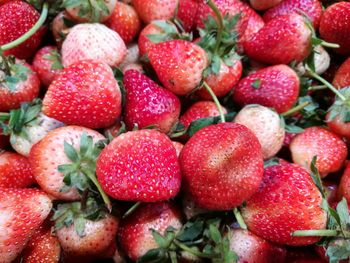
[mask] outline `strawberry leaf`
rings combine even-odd
[[[63,1],[61,6],[65,8],[79,8],[78,16],[82,18],[89,19],[89,22],[100,22],[102,16],[103,16],[109,15],[110,12],[105,3],[105,1],[101,0],[63,0]]]
[[[323,198],[325,199],[326,197],[322,182],[319,172],[316,166],[317,158],[317,156],[314,156],[311,163],[310,168],[311,173],[310,174],[316,186],[320,192]]]
[[[58,51],[56,50],[52,50],[51,52],[43,57],[44,58],[53,62],[51,68],[51,70],[56,70],[63,69],[63,66],[61,62],[61,57]]]
[[[262,80],[258,78],[259,79],[257,79],[253,82],[251,86],[255,89],[259,89],[261,87],[262,81]]]
[[[337,118],[344,122],[350,122],[350,87],[346,87],[339,90],[339,93],[345,97],[345,101],[338,96],[337,95],[334,104],[329,108],[328,113],[329,111],[329,116],[328,120],[331,121]]]

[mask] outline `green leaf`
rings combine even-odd
[[[251,88],[258,89],[261,87],[262,81],[262,80],[258,78],[259,79],[257,79],[253,82],[251,86],[253,87]]]
[[[316,166],[317,158],[317,156],[314,156],[311,163],[310,168],[311,173],[310,174],[316,186],[320,192],[323,198],[327,198],[326,197],[323,186],[321,178],[318,170]]]
[[[79,156],[77,152],[73,146],[65,141],[64,142],[64,151],[67,157],[73,162],[77,162],[79,160]]]
[[[280,159],[276,157],[274,157],[265,161],[264,162],[264,167],[266,170],[266,168],[271,166],[278,165],[280,163]]]
[[[150,263],[150,262],[154,263],[158,263],[167,262],[166,254],[167,254],[164,248],[159,248],[155,249],[152,249],[147,252],[147,253],[137,260],[138,263]]]
[[[48,54],[44,56],[44,58],[53,62],[51,68],[51,70],[58,70],[63,69],[63,66],[61,62],[61,57],[58,51],[56,50],[50,50],[52,51]]]
[[[349,210],[347,202],[345,198],[343,198],[341,202],[338,203],[336,210],[339,216],[340,222],[343,230],[346,230],[350,225],[350,219]]]
[[[285,125],[285,130],[287,133],[291,133],[296,134],[301,133],[305,130],[304,129],[300,127],[293,124],[289,125]]]
[[[152,229],[152,235],[154,239],[160,248],[161,247],[166,247],[167,243],[165,238],[156,231],[157,230]]]
[[[184,243],[190,243],[200,238],[204,229],[204,221],[200,219],[197,220],[193,222],[192,221],[188,221],[183,227],[176,237],[177,240]]]
[[[211,69],[214,74],[217,75],[220,73],[221,65],[221,60],[219,56],[215,55],[212,58],[212,60]]]
[[[76,218],[76,219],[74,223],[75,229],[77,233],[80,237],[84,237],[85,235],[85,231],[86,219],[83,217],[80,217]]]
[[[210,227],[209,228],[210,236],[215,243],[218,244],[222,242],[222,237],[220,232],[216,226],[212,224],[208,226]]]
[[[328,256],[331,263],[337,263],[341,261],[342,260],[349,260],[350,256],[350,240],[332,240],[329,244],[327,249],[326,251],[326,255]]]

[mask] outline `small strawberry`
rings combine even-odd
[[[267,67],[257,71],[242,79],[235,88],[233,96],[234,101],[240,105],[258,104],[275,109],[278,113],[282,113],[290,109],[297,101],[300,83],[298,75],[289,67],[285,65],[277,65],[275,66]]]
[[[112,197],[119,200],[133,201],[154,202],[167,200],[177,195],[180,189],[181,179],[180,169],[175,149],[171,142],[166,135],[155,130],[139,130],[122,134],[117,137],[103,150],[97,161],[97,173],[98,179],[104,191]]]
[[[0,188],[26,188],[31,185],[35,182],[32,172],[30,164],[27,158],[15,153],[9,152],[0,152]]]
[[[279,3],[283,1],[284,0],[250,0],[250,5],[256,10],[264,10],[269,9],[279,4]]]
[[[60,60],[60,56],[56,47],[54,46],[45,46],[38,51],[35,56],[32,63],[33,67],[39,78],[42,84],[46,87],[48,87],[56,76],[60,73],[63,68],[63,67]]]
[[[122,62],[126,55],[127,48],[118,33],[101,24],[78,24],[71,28],[63,43],[61,52],[62,56],[62,63],[65,68],[81,60],[87,60],[91,59],[106,63],[111,66],[117,66]]]
[[[179,0],[177,15],[177,18],[181,23],[183,27],[186,31],[191,31],[191,29],[193,29],[197,13],[199,6],[199,1],[195,0]]]
[[[312,43],[311,44],[312,32],[305,22],[302,16],[295,14],[291,14],[287,15],[279,16],[266,23],[262,29],[252,36],[252,38],[244,43],[244,49],[247,56],[251,59],[268,64],[288,64],[293,61],[301,62],[311,53]]]
[[[43,113],[50,117],[54,118],[67,124],[81,125],[90,128],[102,128],[111,126],[121,114],[121,94],[119,86],[114,77],[113,72],[110,67],[106,64],[91,60],[79,61],[64,69],[51,84],[43,100]]]
[[[58,13],[53,20],[52,23],[51,27],[52,33],[57,44],[60,47],[67,34],[69,33],[69,29],[75,25],[75,23],[73,22],[71,17],[64,11]]]
[[[339,188],[338,191],[340,196],[346,198],[346,200],[349,200],[348,203],[350,200],[350,163],[348,163],[344,172],[341,178],[341,180],[339,184]]]
[[[292,156],[293,162],[302,166],[308,169],[315,155],[317,158],[316,166],[320,173],[321,177],[325,177],[330,173],[339,171],[343,166],[347,156],[347,146],[343,140],[335,134],[321,127],[311,127],[306,129],[301,133],[294,137],[290,145],[290,149]]]
[[[253,133],[249,129],[242,125],[233,123],[221,123],[203,128],[194,134],[185,145],[180,155],[180,162],[184,183],[185,190],[192,196],[196,204],[202,208],[216,210],[226,210],[231,209],[241,204],[255,193],[260,185],[263,173],[263,161],[260,143]]]
[[[41,191],[34,189],[18,189],[2,188],[0,191],[0,218],[2,219],[0,222],[0,229],[2,229],[0,237],[0,257],[2,262],[12,262],[22,251],[31,237],[44,221],[49,214],[52,206],[52,203],[49,197]]]
[[[185,95],[191,92],[199,86],[201,82],[204,69],[208,66],[208,59],[204,50],[200,47],[188,41],[182,40],[172,40],[170,41],[163,42],[151,47],[148,55],[152,66],[155,70],[160,80],[164,86],[166,88],[178,95]]]
[[[175,15],[176,10],[179,2],[179,0],[150,0],[146,1],[142,0],[132,0],[132,3],[136,11],[141,19],[144,23],[148,24],[155,20],[168,20],[172,19]]]
[[[343,62],[343,63],[337,70],[336,72],[332,84],[337,88],[343,88],[349,86],[350,86],[350,57]]]
[[[280,1],[280,3],[274,7],[270,9],[263,15],[263,19],[267,22],[278,16],[294,13],[306,15],[313,25],[316,30],[319,26],[322,14],[323,13],[322,6],[319,0],[283,0],[285,1]]]
[[[117,32],[126,44],[132,41],[138,34],[141,28],[141,22],[135,10],[132,6],[125,4],[121,2],[117,2],[113,12],[110,18],[105,22],[108,27],[113,30]]]
[[[168,133],[178,120],[180,113],[180,106],[181,108],[180,100],[171,92],[161,87],[144,75],[135,70],[128,70],[124,76],[123,81],[126,92],[126,100],[124,112],[124,120],[127,126],[131,130],[136,124],[141,129],[145,127],[153,125],[162,132]]]
[[[318,241],[319,237],[293,237],[292,233],[297,230],[320,229],[325,229],[327,220],[327,213],[321,208],[322,198],[321,194],[315,185],[311,177],[304,168],[294,164],[282,163],[284,164],[274,165],[266,168],[264,173],[263,182],[257,192],[246,203],[242,211],[242,215],[249,230],[260,237],[275,243],[296,246],[300,246],[312,244]]]

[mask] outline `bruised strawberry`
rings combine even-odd
[[[126,92],[126,100],[124,112],[124,119],[127,126],[130,130],[136,125],[141,129],[145,127],[153,125],[162,132],[167,134],[177,121],[180,114],[180,109],[181,105],[179,99],[171,92],[159,86],[149,78],[135,70],[130,70],[125,73],[123,80]]]
[[[288,111],[297,101],[299,93],[299,89],[300,83],[298,75],[289,67],[285,65],[277,65],[264,68],[242,79],[238,84],[234,91],[233,97],[234,101],[240,105],[259,104],[268,107],[274,108],[279,114]]]
[[[0,257],[2,262],[12,262],[21,252],[31,237],[44,221],[49,214],[52,206],[52,203],[49,197],[41,191],[34,189],[18,189],[2,188],[0,191],[0,228],[2,232],[0,236]]]
[[[295,137],[290,144],[290,149],[294,163],[296,163],[308,169],[312,161],[313,157],[317,156],[316,166],[318,169],[321,177],[325,177],[330,173],[339,171],[343,166],[348,153],[346,144],[342,139],[335,134],[321,127],[311,127],[306,129]]]
[[[256,10],[264,10],[269,9],[277,5],[284,0],[250,0],[250,3],[252,7]]]
[[[112,197],[118,200],[152,202],[167,200],[177,195],[180,189],[181,179],[180,169],[175,149],[170,140],[166,135],[155,130],[139,130],[122,134],[114,139],[102,152],[98,159],[96,172],[99,181],[104,191]]]
[[[50,117],[54,118],[67,124],[81,125],[90,128],[102,128],[111,126],[121,114],[121,93],[117,82],[114,77],[113,72],[110,67],[106,64],[91,60],[79,61],[64,69],[51,84],[43,100],[43,113]]]
[[[258,191],[246,202],[246,206],[242,207],[242,216],[250,231],[263,238],[275,243],[296,246],[300,246],[312,244],[318,241],[319,237],[293,237],[292,233],[297,230],[325,229],[327,220],[327,213],[321,208],[322,198],[321,194],[306,170],[298,165],[283,163],[284,164],[274,165],[266,168],[264,174],[263,181]]]
[[[249,129],[242,125],[233,123],[221,123],[216,125],[212,125],[204,128],[195,133],[185,145],[180,155],[180,162],[184,183],[185,191],[189,193],[193,198],[196,204],[202,208],[216,210],[226,210],[231,209],[241,204],[253,195],[260,185],[263,173],[263,161],[260,143],[253,133]]]
[[[178,5],[179,1],[180,0],[150,0],[146,1],[142,0],[133,0],[132,3],[136,11],[141,19],[144,23],[148,24],[155,20],[168,20],[172,19],[175,15],[176,9]]]
[[[341,88],[345,87],[350,86],[350,58],[349,58],[345,60],[345,61],[338,69],[335,74],[333,81],[333,85],[337,88]]]
[[[187,31],[191,31],[191,30],[194,26],[195,21],[199,5],[199,1],[195,0],[179,0],[177,15],[177,18],[181,21],[183,28]]]

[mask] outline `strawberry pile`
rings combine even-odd
[[[350,257],[350,167],[349,161],[350,120],[350,3],[346,1],[305,0],[61,0],[0,0],[0,263],[121,262],[219,263],[348,262]]]

